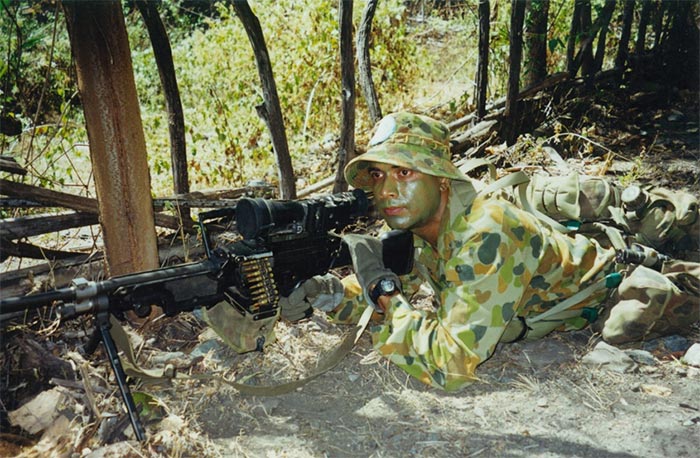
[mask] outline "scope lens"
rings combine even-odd
[[[274,201],[257,198],[256,199],[244,198],[239,200],[236,207],[236,220],[239,233],[246,239],[253,239],[267,235],[270,231],[288,226],[294,223],[302,223],[304,218],[304,209],[302,204],[292,201]]]

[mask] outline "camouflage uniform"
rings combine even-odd
[[[370,162],[381,162],[401,166],[433,175],[452,178],[448,207],[441,223],[436,249],[415,235],[416,267],[411,274],[401,278],[403,294],[392,297],[382,321],[371,329],[374,346],[381,354],[424,383],[447,390],[456,390],[474,380],[476,367],[492,355],[498,343],[522,338],[522,320],[540,314],[615,270],[614,249],[604,248],[596,241],[580,235],[570,236],[552,230],[533,215],[502,198],[479,194],[480,184],[464,176],[450,161],[448,132],[446,126],[428,118],[400,112],[385,118],[379,125],[366,153],[349,163],[345,171],[349,183],[360,188],[372,188],[368,170]],[[605,298],[608,290],[599,290],[594,294],[584,298],[570,310],[541,326],[536,338],[554,329],[579,329],[595,318],[595,306]],[[350,276],[344,280],[346,299],[336,310],[332,317],[340,323],[354,323],[367,306],[358,284]],[[436,305],[432,310],[415,309],[408,300],[425,282],[433,288]]]

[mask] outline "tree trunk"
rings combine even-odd
[[[150,183],[145,140],[134,79],[130,50],[120,2],[94,2],[64,1],[63,3],[85,116],[109,273],[115,275],[157,268],[159,263],[153,211],[150,196]]]
[[[660,1],[654,9],[654,22],[653,26],[654,34],[654,40],[653,49],[658,50],[661,39],[663,27],[663,20],[665,12],[667,5],[665,1]]]
[[[159,15],[156,3],[143,0],[139,0],[135,2],[144,20],[150,38],[164,93],[168,118],[174,191],[177,194],[185,194],[189,192],[184,116],[172,56],[171,46],[163,23]],[[188,207],[181,210],[181,216],[187,220],[191,219]]]
[[[593,73],[600,71],[602,68],[604,58],[607,33],[608,29],[616,4],[616,0],[606,0],[604,5],[600,12],[600,16],[596,20],[596,29],[599,29],[598,38],[593,67]]]
[[[629,42],[631,35],[631,31],[635,4],[635,0],[628,0],[623,3],[624,5],[622,32],[615,61],[615,66],[620,72],[621,75],[628,59],[629,51]]]
[[[266,124],[270,133],[272,143],[276,156],[280,185],[280,198],[285,199],[296,199],[296,190],[294,174],[290,156],[282,114],[269,56],[259,21],[251,9],[247,1],[240,0],[232,3],[235,11],[245,29],[253,50],[263,91],[263,104],[256,107],[258,114]]]
[[[486,115],[486,103],[488,83],[488,79],[490,20],[490,4],[489,0],[479,0],[478,10],[479,26],[478,60],[477,65],[476,92],[476,122]]]
[[[348,190],[348,186],[343,173],[345,166],[354,156],[355,140],[354,136],[355,120],[355,82],[353,57],[352,22],[353,0],[338,0],[338,10],[340,34],[341,92],[342,101],[341,112],[341,124],[340,143],[338,153],[338,169],[334,185],[333,192],[340,192]]]
[[[518,117],[518,100],[521,62],[522,58],[522,34],[525,12],[525,2],[518,0],[512,0],[511,5],[510,32],[509,61],[509,73],[506,102],[505,111],[505,138],[508,143],[512,143],[517,139],[520,123]]]
[[[592,42],[595,32],[592,22],[591,9],[591,4],[590,0],[578,0],[581,4],[580,20],[581,40],[580,50],[581,56],[581,72],[584,77],[590,78],[594,74],[593,63],[594,63]]]
[[[368,0],[364,10],[360,26],[358,30],[357,43],[357,56],[359,80],[359,84],[363,92],[372,124],[376,124],[382,117],[381,109],[373,82],[369,49],[370,43],[372,23],[378,0]]]
[[[700,83],[700,63],[698,59],[700,52],[700,33],[694,21],[693,6],[692,2],[672,2],[667,9],[667,21],[670,25],[667,38],[660,43],[664,50],[660,53],[661,57],[657,63],[663,75],[665,84],[697,91]]]
[[[527,56],[525,74],[525,82],[524,86],[531,86],[539,83],[545,79],[547,75],[547,25],[549,9],[549,0],[528,0],[528,12],[526,22],[526,35],[525,44],[527,51]]]
[[[567,50],[566,54],[567,58],[567,71],[570,77],[574,78],[578,70],[578,67],[575,62],[576,47],[576,43],[579,39],[578,35],[580,31],[581,4],[579,0],[576,0],[574,6],[568,40],[567,41]]]
[[[642,6],[640,15],[640,19],[636,41],[635,49],[635,53],[638,55],[642,55],[645,49],[646,31],[648,25],[651,12],[652,4],[650,0],[641,0]]]

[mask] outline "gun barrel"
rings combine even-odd
[[[7,314],[22,311],[47,305],[55,301],[73,301],[76,297],[76,292],[74,286],[61,289],[24,296],[0,299],[0,314]]]
[[[17,297],[13,297],[0,299],[0,315],[5,315],[49,305],[56,301],[71,302],[99,294],[111,293],[122,287],[142,286],[167,281],[171,282],[190,277],[209,274],[216,270],[216,265],[209,260],[199,262],[129,274],[110,278],[96,283],[90,282],[92,286],[89,292],[82,291],[76,284],[60,289]]]

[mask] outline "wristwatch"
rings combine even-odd
[[[393,279],[389,278],[383,278],[371,289],[370,294],[370,298],[375,305],[380,296],[391,296],[399,291],[396,283]]]

